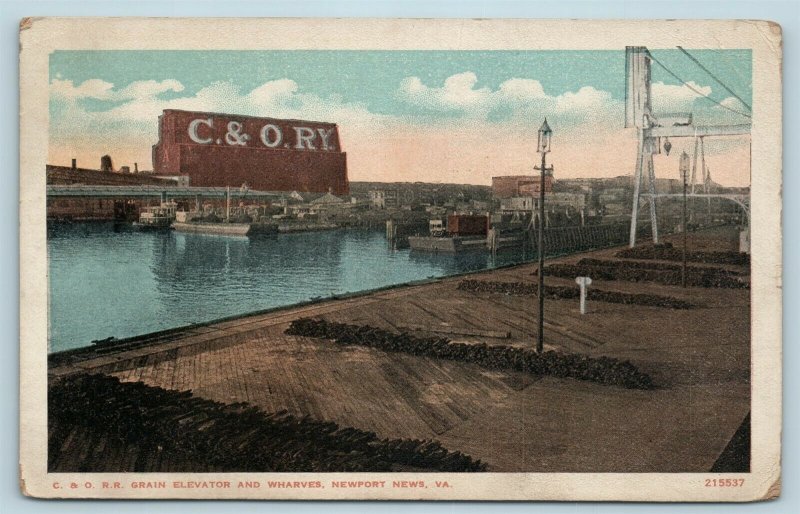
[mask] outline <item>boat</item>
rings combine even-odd
[[[172,223],[176,218],[177,206],[175,202],[170,201],[164,202],[157,206],[146,207],[144,211],[140,213],[138,221],[134,222],[132,225],[140,230],[169,230]]]
[[[275,234],[279,231],[276,223],[262,222],[244,223],[228,222],[224,221],[220,222],[198,221],[176,221],[172,223],[173,229],[178,232],[207,234],[214,235],[248,237],[262,235]]]
[[[250,216],[241,208],[232,208],[230,204],[230,186],[226,190],[226,200],[225,219],[219,219],[213,211],[209,216],[197,210],[177,212],[174,221],[171,225],[174,230],[178,232],[204,234],[225,236],[244,237],[273,234],[278,233],[278,224],[257,215]]]
[[[408,236],[408,242],[412,251],[439,253],[459,253],[467,251],[484,251],[488,250],[487,241],[488,218],[484,216],[460,215],[450,215],[446,226],[442,220],[437,219],[429,221],[429,236]]]
[[[487,238],[484,236],[471,236],[467,237],[453,236],[408,236],[409,245],[412,251],[430,252],[437,253],[458,253],[466,251],[488,251]]]

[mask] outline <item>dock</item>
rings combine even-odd
[[[534,348],[537,335],[537,303],[536,296],[464,289],[460,284],[466,280],[509,284],[522,291],[536,283],[537,264],[523,264],[306,304],[140,337],[135,340],[52,357],[48,372],[51,385],[81,373],[101,374],[172,391],[192,391],[192,396],[225,404],[245,402],[268,414],[283,411],[374,433],[380,438],[432,440],[487,464],[490,472],[708,472],[715,466],[750,413],[750,289],[745,287],[683,287],[651,281],[593,279],[590,291],[669,298],[692,305],[692,309],[589,300],[588,313],[581,316],[577,298],[547,298],[545,302],[545,350],[627,360],[652,377],[656,387],[650,390],[629,389],[584,381],[485,368],[475,364],[386,351],[284,333],[292,321],[309,318],[447,338],[454,342]],[[58,427],[70,435],[50,450],[51,471],[169,471],[176,468],[136,446],[97,452],[98,443],[77,427]],[[689,234],[691,250],[736,251],[739,236],[727,227]],[[585,258],[618,262],[648,262],[617,257],[620,246],[548,260],[547,264],[574,264]],[[749,281],[749,265],[690,263],[692,267],[722,269]],[[574,279],[546,275],[546,286],[576,288]],[[195,470],[207,470],[198,454]],[[677,248],[681,238],[666,236]]]

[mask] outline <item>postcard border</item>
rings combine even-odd
[[[351,492],[345,496],[304,490],[303,499],[418,499],[694,501],[746,501],[776,497],[780,488],[781,382],[781,250],[781,146],[781,27],[765,21],[420,20],[266,19],[64,18],[26,18],[20,25],[20,462],[22,492],[38,497],[223,498],[218,492],[132,494],[130,489],[112,494],[98,490],[56,491],[49,487],[53,474],[46,473],[46,406],[47,288],[45,201],[45,171],[48,121],[47,100],[48,54],[55,49],[322,49],[575,49],[620,49],[632,44],[651,47],[742,48],[745,41],[753,51],[752,216],[752,468],[747,486],[724,495],[702,488],[702,477],[714,477],[718,474],[490,473],[475,475],[445,475],[457,484],[451,497],[432,492],[380,491]],[[59,474],[59,480],[101,480],[116,474]],[[269,498],[302,498],[297,492],[283,493],[271,491]],[[238,491],[229,498],[265,498],[246,491]],[[377,478],[401,479],[403,474],[368,474]],[[210,474],[168,474],[169,478],[200,476],[208,479]],[[282,479],[310,474],[274,474]],[[315,37],[303,37],[313,24]],[[104,31],[92,30],[92,24],[103,24]],[[212,26],[219,38],[202,29]],[[256,474],[212,474],[251,477]],[[237,39],[224,37],[235,29]],[[104,37],[109,30],[120,37]],[[432,481],[439,474],[426,474]],[[263,480],[271,474],[257,474]],[[133,472],[125,479],[135,480]]]

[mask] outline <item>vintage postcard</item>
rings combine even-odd
[[[21,412],[20,486],[25,495],[50,498],[757,501],[780,495],[781,381],[781,28],[767,21],[663,21],[29,18],[20,22]]]

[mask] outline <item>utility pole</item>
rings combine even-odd
[[[230,222],[230,186],[226,186],[226,222]]]
[[[539,222],[538,227],[538,287],[539,313],[537,353],[543,353],[544,336],[543,332],[544,328],[544,258],[545,254],[544,243],[544,221],[545,211],[544,207],[545,193],[545,178],[547,171],[552,171],[552,167],[548,170],[546,167],[546,155],[550,150],[550,141],[552,132],[545,117],[544,122],[538,132],[538,145],[537,152],[541,153],[540,182]]]

